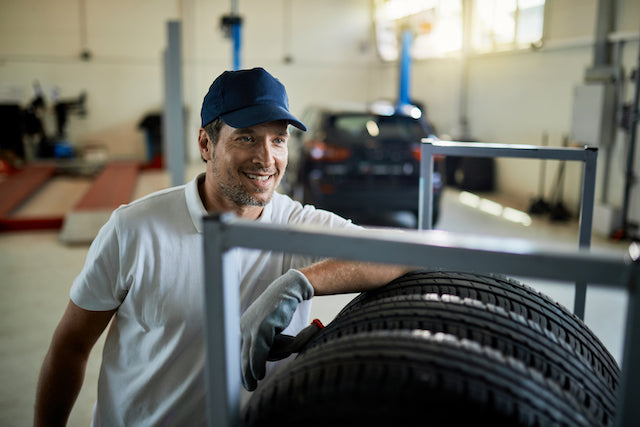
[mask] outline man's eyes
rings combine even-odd
[[[236,140],[243,142],[252,143],[256,141],[256,139],[252,136],[247,136],[249,135],[245,136],[239,136]],[[273,142],[277,144],[286,144],[288,138],[284,137],[278,137],[273,139]]]

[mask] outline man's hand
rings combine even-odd
[[[274,340],[275,335],[281,332],[288,326],[299,303],[312,298],[314,294],[314,290],[311,284],[304,274],[297,270],[292,269],[271,283],[260,297],[253,302],[241,317],[242,352],[242,377],[244,387],[250,391],[255,390],[258,380],[264,379],[265,374],[267,357]]]

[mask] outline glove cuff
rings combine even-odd
[[[285,275],[287,278],[286,282],[295,283],[299,286],[299,295],[302,299],[300,300],[307,300],[311,299],[314,295],[314,289],[311,283],[303,273],[296,269],[289,269]]]

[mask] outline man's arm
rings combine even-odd
[[[300,269],[312,285],[316,296],[367,291],[382,286],[414,269],[409,267],[393,265],[337,260],[339,259],[328,259]]]
[[[250,391],[255,389],[259,380],[264,378],[267,358],[276,334],[284,330],[289,323],[299,303],[316,295],[324,295],[365,291],[382,286],[411,270],[407,267],[328,259],[298,270],[291,269],[270,284],[262,295],[253,302],[241,317],[242,349],[242,377],[245,388]]]
[[[110,321],[115,311],[88,311],[81,308],[70,301],[54,333],[48,352],[45,357],[41,371],[37,389],[34,423],[35,426],[60,426],[65,425],[82,385],[87,361],[93,346]]]

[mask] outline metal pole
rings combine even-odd
[[[239,284],[233,261],[225,246],[224,225],[224,215],[214,215],[203,220],[204,238],[204,263],[205,351],[206,357],[205,374],[207,426],[212,427],[232,427],[241,425],[240,412],[241,380]]]
[[[267,224],[239,219],[225,225],[225,246],[230,247],[240,246],[247,248],[325,257],[421,267],[447,269],[465,272],[511,274],[526,277],[535,277],[572,282],[580,280],[606,285],[613,284],[617,287],[625,287],[631,272],[628,257],[611,254],[597,254],[558,247],[553,244],[544,245],[524,240],[474,235],[468,236],[436,230],[399,232],[395,230],[330,229],[319,227]]]
[[[182,64],[181,41],[181,23],[177,21],[170,21],[167,26],[168,44],[164,57],[165,81],[165,100],[163,120],[163,127],[164,151],[171,178],[171,186],[184,185],[185,168],[184,137],[184,124],[182,86]]]
[[[471,50],[471,36],[472,4],[471,0],[462,0],[462,44],[460,65],[459,86],[458,124],[459,128],[457,138],[464,140],[472,140],[469,129],[468,110],[469,88],[469,58]]]
[[[432,229],[433,207],[433,183],[432,183],[434,167],[433,148],[433,143],[426,141],[421,144],[420,178],[419,183],[419,203],[418,230]]]
[[[631,189],[635,181],[634,170],[636,133],[640,118],[639,104],[640,92],[640,47],[639,45],[637,64],[635,74],[635,91],[632,109],[630,113],[627,147],[627,160],[624,195],[622,213],[622,225],[623,231],[627,236],[630,225],[628,219],[628,213],[630,205],[630,197]]]
[[[585,156],[583,172],[583,180],[582,197],[580,217],[579,242],[580,249],[590,249],[591,241],[593,218],[593,212],[595,200],[595,192],[598,148],[594,147],[585,147]],[[583,282],[576,282],[574,301],[574,314],[583,320],[585,312],[587,284]]]
[[[636,252],[631,255],[634,260],[633,272],[629,281],[628,292],[628,300],[625,337],[623,352],[621,379],[618,391],[617,412],[615,423],[615,427],[628,427],[640,425],[640,390],[640,349],[640,267],[638,259],[639,248],[637,244],[632,244],[630,252]]]
[[[238,6],[238,0],[231,0],[231,14],[235,19],[231,26],[231,35],[233,43],[232,51],[233,61],[233,69],[238,71],[241,67],[241,60],[240,56],[241,48],[241,20],[239,15]]]
[[[412,41],[412,37],[411,30],[405,28],[402,33],[402,44],[399,77],[399,88],[398,99],[396,108],[400,109],[403,105],[407,105],[411,103],[409,91],[411,64],[410,48]]]
[[[241,60],[240,56],[241,48],[241,22],[238,21],[237,23],[233,24],[232,28],[233,48],[233,66],[234,70],[239,70],[241,67]]]
[[[608,39],[610,31],[612,31],[615,11],[615,0],[598,0],[597,9],[596,25],[595,34],[593,66],[594,68],[611,66],[610,65],[611,44]]]

